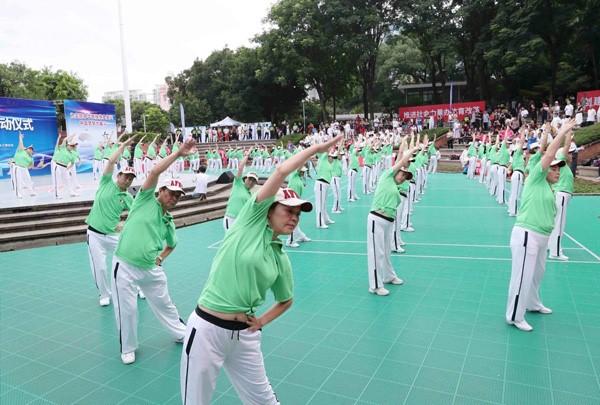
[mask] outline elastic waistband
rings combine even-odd
[[[505,165],[501,165],[499,166],[507,168],[509,166]]]
[[[370,213],[389,222],[394,222],[394,219],[386,216],[376,211],[371,211]]]
[[[327,184],[331,184],[329,182],[323,179],[317,179],[317,181],[322,182]]]
[[[364,166],[369,168],[373,168],[372,167],[371,165],[366,164]]]
[[[524,175],[524,172],[522,170],[518,169],[513,169],[513,172],[518,172]]]
[[[99,231],[92,227],[93,226],[88,225],[88,230],[89,230],[95,233],[103,235],[107,235],[104,233]]]
[[[407,197],[407,194],[404,192],[400,192],[400,195],[404,196],[402,197]]]
[[[67,168],[67,166],[61,163],[56,162],[55,161],[56,165],[66,168]]]
[[[235,331],[236,330],[244,330],[250,327],[246,323],[237,321],[233,321],[225,320],[221,319],[202,310],[200,307],[196,306],[195,311],[198,316],[208,322],[216,326],[220,327],[224,329]]]

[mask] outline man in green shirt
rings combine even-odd
[[[291,173],[288,179],[288,184],[287,188],[293,190],[297,193],[298,197],[302,197],[303,192],[305,187],[305,174],[308,169],[304,166],[303,166]],[[292,233],[291,232],[288,239],[286,242],[286,246],[295,248],[299,246],[298,242],[308,242],[312,240],[303,233],[298,224]]]
[[[127,191],[136,176],[133,168],[125,166],[120,169],[115,182],[113,178],[114,167],[122,152],[132,143],[135,136],[133,136],[117,148],[109,158],[103,172],[98,189],[95,195],[93,206],[85,222],[88,226],[87,233],[87,244],[91,270],[99,293],[99,306],[106,306],[110,304],[110,286],[107,275],[107,257],[112,260],[119,238],[119,234],[121,229],[120,220],[122,212],[130,209],[133,203],[133,196]]]
[[[225,214],[223,220],[223,226],[226,232],[235,222],[237,216],[242,208],[251,196],[251,191],[258,180],[258,175],[254,172],[250,172],[244,176],[244,171],[250,152],[248,149],[244,154],[244,156],[234,179]]]
[[[69,190],[70,196],[74,197],[80,195],[75,192],[75,188],[68,172],[69,168],[74,164],[73,156],[70,151],[75,148],[71,143],[72,136],[70,137],[65,137],[58,149],[55,162],[56,163],[55,172],[56,179],[55,180],[56,187],[55,188],[55,197],[60,200],[62,197],[59,192],[60,187],[59,180],[62,182],[63,186]]]
[[[511,187],[509,201],[508,206],[509,204],[508,212],[509,216],[516,216],[518,212],[518,201],[522,188],[524,176],[525,163],[523,155],[523,152],[527,146],[525,137],[522,133],[519,144],[515,146],[512,156],[511,169],[512,169],[511,180]]]
[[[361,151],[360,147],[355,147],[355,144],[352,144],[349,149],[350,160],[347,174],[348,180],[347,201],[352,202],[357,201],[359,198],[356,193],[355,183],[357,174],[360,166],[358,157]]]
[[[526,310],[539,312],[543,314],[549,314],[553,311],[543,305],[539,296],[539,290],[545,270],[547,248],[550,235],[554,227],[556,210],[555,199],[551,186],[559,181],[560,173],[560,167],[566,165],[564,160],[554,160],[555,155],[562,143],[566,133],[570,131],[575,124],[575,120],[571,119],[562,126],[557,135],[550,144],[538,163],[532,167],[523,189],[522,204],[513,228],[510,241],[512,260],[512,268],[507,300],[506,317],[507,323],[515,326],[522,331],[530,331],[534,328],[528,324],[524,318]]]
[[[179,149],[154,166],[137,194],[121,233],[114,256],[113,271],[112,295],[116,321],[120,337],[122,362],[129,365],[135,361],[135,351],[138,347],[137,332],[138,317],[137,308],[137,299],[138,289],[143,292],[151,308],[161,323],[174,339],[181,342],[185,333],[185,325],[180,318],[176,307],[169,296],[166,276],[163,270],[163,263],[176,247],[177,240],[173,218],[169,210],[176,206],[180,198],[184,193],[181,183],[174,179],[163,181],[155,198],[155,190],[160,176],[177,158],[189,155],[194,144],[193,138],[189,138]]]

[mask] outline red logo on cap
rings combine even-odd
[[[171,184],[169,185],[176,187],[182,188],[182,184],[179,181],[175,180],[171,180]]]
[[[283,189],[284,198],[286,199],[295,198],[299,198],[298,194],[293,190],[291,189]]]

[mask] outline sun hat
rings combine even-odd
[[[171,180],[166,180],[162,182],[160,187],[161,189],[165,187],[170,190],[173,191],[178,191],[182,193],[182,196],[186,194],[184,190],[183,191],[183,186],[181,182],[177,180],[173,179],[169,179]]]

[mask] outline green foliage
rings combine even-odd
[[[294,145],[296,145],[303,139],[308,135],[306,134],[301,133],[298,133],[294,134],[286,135],[273,143],[277,146],[287,147],[288,143],[289,142],[290,142]]]
[[[578,130],[573,132],[576,138],[576,145],[585,145],[591,143],[595,141],[600,140],[600,124],[596,123],[596,124],[589,126],[584,127]]]
[[[29,68],[24,64],[17,61],[14,61],[9,64],[0,64],[0,97],[7,97],[46,100],[61,100],[68,99],[86,101],[88,95],[86,87],[81,79],[76,74],[66,72],[62,70],[52,71],[50,67],[45,67],[40,71]]]

